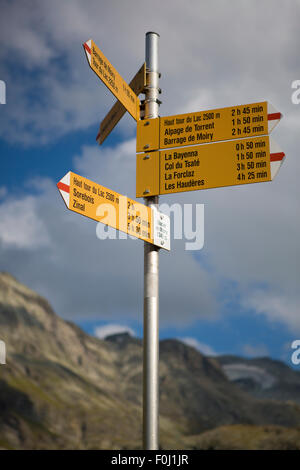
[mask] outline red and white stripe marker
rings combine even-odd
[[[273,180],[277,174],[285,158],[285,154],[281,149],[277,143],[270,137],[269,139],[270,145],[270,162],[271,176],[271,180]]]
[[[277,111],[271,103],[267,102],[267,107],[268,127],[268,134],[270,134],[275,127],[283,116],[280,112]]]
[[[90,66],[91,64],[91,44],[92,40],[91,39],[87,41],[83,44],[83,45],[86,55],[86,56],[88,60]]]
[[[69,205],[70,199],[69,195],[70,193],[70,170],[57,184],[57,188],[58,188],[61,195],[68,209],[69,209]]]
[[[92,40],[90,39],[83,44],[84,50],[88,61],[91,66],[92,56],[92,50],[91,52],[92,44]]]

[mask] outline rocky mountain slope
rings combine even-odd
[[[218,360],[229,380],[233,382],[242,389],[254,396],[260,398],[269,398],[284,401],[292,400],[300,405],[300,373],[292,369],[282,362],[267,357],[263,358],[259,358],[249,359],[232,356],[219,356]]]
[[[128,335],[118,335],[103,341],[88,335],[72,323],[63,320],[55,314],[46,300],[17,281],[11,275],[2,273],[0,277],[0,339],[5,340],[7,351],[7,364],[0,366],[0,448],[105,449],[140,448],[142,424],[142,346],[141,341]],[[220,442],[226,442],[224,435],[238,433],[241,437],[234,439],[229,445],[248,448],[249,441],[245,436],[253,433],[260,436],[253,445],[257,447],[278,442],[278,434],[286,437],[289,447],[300,448],[300,406],[294,401],[286,402],[264,397],[258,398],[233,382],[224,366],[226,360],[205,357],[194,349],[176,340],[165,340],[160,343],[160,440],[162,448],[211,448],[221,446]],[[277,436],[277,441],[266,440],[265,434]]]

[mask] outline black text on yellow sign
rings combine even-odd
[[[102,121],[100,126],[98,134],[96,138],[97,142],[101,145],[123,116],[126,112],[126,109],[118,99],[111,109]],[[130,87],[137,96],[141,93],[146,85],[146,67],[145,62],[128,85],[131,86]]]
[[[137,152],[142,152],[184,146],[196,145],[234,139],[238,139],[268,134],[270,118],[277,122],[282,117],[280,113],[268,114],[269,105],[266,101],[256,103],[216,109],[211,110],[157,118],[148,120],[142,120],[137,123]]]
[[[271,180],[270,157],[270,145],[268,136],[188,147],[147,153],[137,154],[136,189],[136,197],[142,197],[163,194],[168,194],[181,192],[269,181]]]
[[[121,231],[130,235],[170,251],[170,227],[169,216],[161,213],[155,208],[142,204],[72,172],[68,172],[59,182],[57,186],[68,208],[72,211]]]
[[[83,44],[89,64],[92,69],[102,81],[122,104],[136,121],[140,118],[140,101],[139,99],[130,87],[113,66],[94,42],[92,39]]]

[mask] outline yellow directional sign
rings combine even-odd
[[[136,188],[136,196],[141,197],[228,186],[270,181],[274,178],[282,162],[285,155],[268,136],[202,145],[145,153],[137,155]]]
[[[148,120],[142,120],[137,123],[137,152],[141,152],[169,148],[201,144],[226,140],[246,138],[254,136],[269,134],[281,118],[281,113],[277,112],[269,102],[262,102],[249,104],[184,114],[157,118]]]
[[[126,108],[122,105],[120,101],[117,101],[108,113],[101,123],[98,134],[96,139],[100,146],[126,112]],[[130,87],[137,96],[142,92],[146,84],[146,67],[145,62],[134,77],[129,84]]]
[[[165,249],[170,250],[170,224],[169,217],[161,213],[154,207],[150,207],[135,201],[102,186],[90,180],[72,172],[68,172],[57,184],[59,190],[68,209],[116,229]]]
[[[140,103],[139,99],[130,87],[104,55],[92,40],[89,40],[83,44],[89,64],[91,68],[122,104],[136,121],[140,119]]]

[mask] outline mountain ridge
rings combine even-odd
[[[125,335],[102,340],[89,335],[71,322],[66,322],[54,312],[49,302],[7,274],[0,274],[0,336],[7,344],[7,364],[0,369],[0,448],[44,448],[105,449],[140,448],[142,431],[142,340]],[[256,397],[228,378],[221,362],[215,357],[206,357],[195,349],[177,340],[170,339],[160,341],[160,431],[162,448],[192,448],[203,445],[202,434],[223,427],[218,436],[223,435],[227,427],[234,426],[271,426],[278,426],[284,429],[300,427],[300,407],[296,402],[286,403],[277,399]]]

